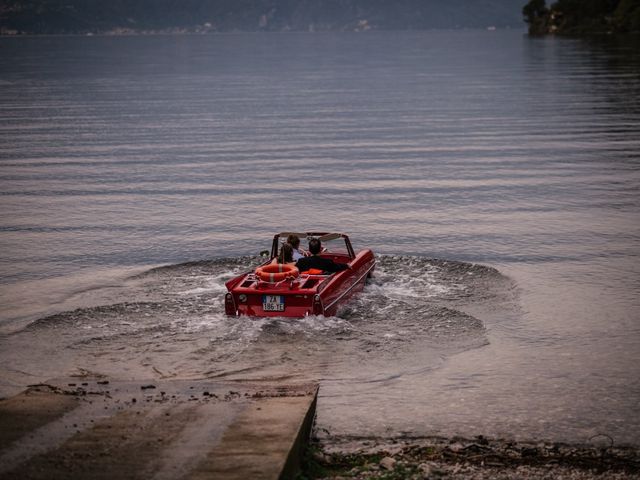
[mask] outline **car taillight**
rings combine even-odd
[[[237,315],[237,311],[233,297],[234,296],[230,293],[225,294],[225,313],[228,315]]]
[[[314,315],[320,315],[324,313],[322,303],[322,299],[321,301],[320,295],[316,294],[313,298],[313,302],[312,309]]]

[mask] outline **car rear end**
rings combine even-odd
[[[301,277],[295,281],[287,280],[275,283],[261,281],[254,274],[248,274],[234,285],[228,286],[229,291],[225,297],[225,311],[227,315],[238,316],[242,315],[264,317],[278,316],[289,317],[303,317],[309,315],[323,314],[322,300],[317,293],[317,288],[324,278],[320,276],[309,276]]]

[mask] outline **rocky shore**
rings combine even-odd
[[[640,479],[640,448],[628,446],[616,446],[613,439],[604,434],[589,439],[589,444],[581,445],[541,442],[537,443],[517,442],[479,437],[473,439],[453,438],[415,438],[384,440],[372,439],[329,438],[312,442],[307,452],[305,465],[300,480],[313,479],[383,479],[387,480],[414,479],[508,480],[523,479],[555,479],[578,480],[605,479]]]

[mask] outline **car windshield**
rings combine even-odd
[[[333,253],[348,254],[348,253],[344,239],[341,237],[336,237],[338,238],[324,239],[321,238],[322,245],[324,250]]]
[[[300,248],[304,250],[308,250],[308,241],[312,238],[318,238],[321,240],[324,251],[340,254],[349,254],[345,240],[341,234],[336,234],[332,233],[321,235],[307,236],[307,233],[295,233],[300,239]],[[286,242],[289,232],[284,232],[279,234],[279,246]]]

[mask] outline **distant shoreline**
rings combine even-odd
[[[377,2],[366,0],[316,0],[312,2],[281,0],[247,0],[241,3],[221,0],[200,0],[179,2],[150,0],[131,0],[127,2],[105,2],[98,0],[5,0],[0,10],[0,34],[80,34],[104,32],[160,32],[183,33],[252,32],[323,32],[360,32],[382,30],[416,30],[460,28],[499,28],[524,26],[521,10],[523,0],[478,0],[470,4],[438,0],[404,0]]]
[[[454,32],[471,32],[522,31],[525,35],[527,31],[525,26],[519,27],[452,28],[406,29],[381,29],[362,31],[340,30],[324,30],[314,31],[298,30],[276,31],[239,30],[231,31],[216,31],[206,32],[171,30],[114,32],[110,31],[98,32],[41,33],[24,33],[20,32],[12,33],[0,32],[0,38],[46,37],[125,37],[180,36],[217,36],[253,34],[257,35],[266,34],[294,34],[311,35],[334,34],[368,34],[383,33]]]

